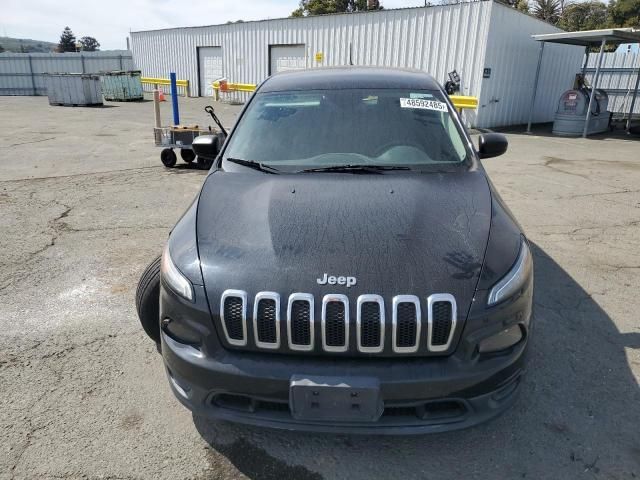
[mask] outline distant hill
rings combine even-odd
[[[0,46],[7,52],[14,52],[18,53],[23,52],[49,52],[55,48],[58,44],[49,42],[29,39],[19,39],[8,37],[4,37],[0,36]]]

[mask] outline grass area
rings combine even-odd
[[[33,52],[41,52],[46,53],[52,51],[56,45],[55,43],[45,41],[28,39],[20,39],[8,37],[0,37],[0,46],[7,52],[13,52],[18,53],[22,52],[26,53]]]

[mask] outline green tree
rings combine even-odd
[[[573,3],[566,6],[559,19],[558,26],[568,31],[578,31],[599,29],[606,28],[608,23],[608,9],[606,4],[599,1],[593,0],[581,3]]]
[[[99,50],[100,44],[94,37],[88,36],[84,36],[78,41],[81,45],[82,50],[85,51],[91,52]]]
[[[63,31],[60,38],[57,49],[58,52],[76,52],[76,37],[68,26],[66,26]]]
[[[513,6],[515,8],[519,11],[523,12],[524,13],[529,13],[529,4],[528,0],[516,0]]]
[[[19,52],[22,53],[29,53],[35,51],[35,47],[31,44],[26,44],[21,40],[19,40]]]
[[[380,10],[383,8],[379,0],[300,0],[299,8],[293,11],[291,17],[299,17],[313,15],[318,15],[336,13],[347,13],[370,10]]]
[[[532,12],[535,17],[553,24],[557,24],[560,18],[561,14],[561,4],[559,0],[534,0],[532,7]]]
[[[640,0],[612,0],[609,4],[609,15],[610,25],[614,27],[631,27],[640,28]]]
[[[497,1],[513,8],[524,13],[529,13],[529,1],[527,0],[497,0]],[[428,4],[431,5],[431,3]]]

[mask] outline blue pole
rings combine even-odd
[[[173,115],[174,125],[178,125],[180,124],[178,104],[177,88],[176,81],[176,73],[171,71],[170,76],[170,89],[172,100]]]

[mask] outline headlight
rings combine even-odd
[[[533,266],[531,253],[524,237],[521,242],[521,248],[517,259],[511,270],[497,283],[493,286],[489,294],[487,303],[490,307],[508,298],[513,295],[522,288],[525,283],[532,273]]]
[[[190,282],[181,273],[174,264],[170,256],[168,242],[163,251],[161,266],[161,277],[170,288],[177,294],[193,302],[194,296],[193,289]]]

